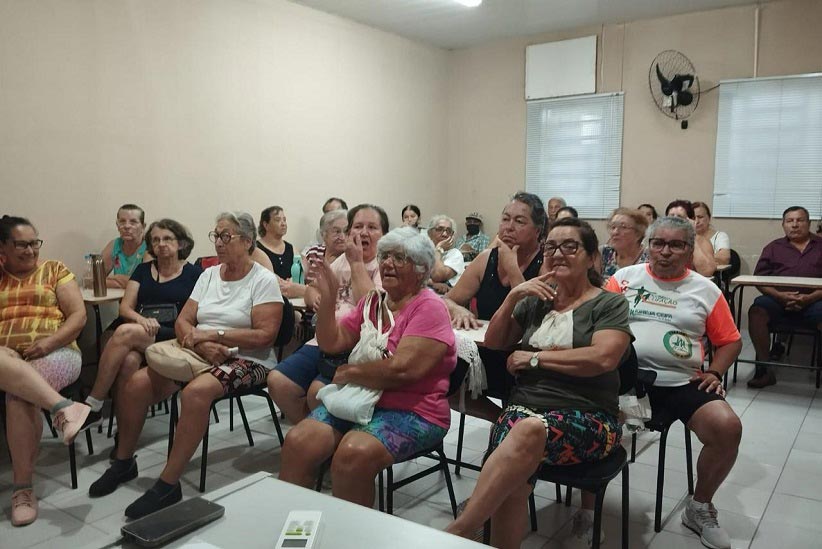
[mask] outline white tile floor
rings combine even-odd
[[[822,524],[822,396],[814,387],[812,375],[806,371],[780,371],[778,385],[761,391],[747,389],[744,385],[752,367],[740,364],[739,382],[731,391],[727,400],[741,417],[745,428],[737,464],[715,498],[721,522],[731,535],[734,547],[768,548],[819,547]],[[167,416],[162,414],[147,420],[138,456],[141,476],[102,500],[89,500],[86,489],[105,469],[112,441],[94,432],[95,455],[87,455],[84,442],[78,444],[79,489],[71,490],[66,447],[45,433],[35,479],[36,492],[40,499],[40,519],[26,528],[12,528],[9,521],[11,473],[4,437],[0,437],[0,548],[57,547],[94,547],[123,524],[123,509],[151,485],[164,464],[167,441]],[[681,426],[675,426],[669,436],[663,506],[663,531],[655,534],[652,527],[658,444],[658,434],[640,434],[637,462],[631,466],[631,547],[702,548],[698,538],[680,524],[679,516],[686,494],[684,442]],[[228,403],[220,403],[221,423],[211,425],[207,487],[211,491],[259,470],[278,472],[280,450],[264,400],[251,396],[244,400],[254,434],[255,446],[249,449],[237,414],[235,432],[228,431]],[[401,489],[395,496],[395,514],[440,529],[450,521],[450,508],[442,477],[432,476]],[[543,483],[536,488],[539,529],[524,540],[522,548],[561,548],[574,510],[554,502],[554,486]],[[617,478],[606,496],[604,527],[608,536],[603,547],[619,547],[620,492]],[[487,442],[489,423],[468,419],[464,455],[467,461],[478,463]],[[198,451],[183,478],[184,495],[197,495],[200,461]],[[458,501],[471,495],[478,473],[465,470],[461,478],[453,477]],[[456,452],[456,414],[453,428],[446,438],[446,453],[453,458]],[[420,467],[410,463],[395,468],[397,478]],[[793,354],[797,360],[805,360],[807,349],[798,345]],[[702,446],[694,439],[694,456]],[[747,344],[742,356],[751,356]]]

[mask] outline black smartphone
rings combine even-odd
[[[124,525],[121,529],[121,533],[126,540],[133,541],[142,547],[157,547],[190,532],[223,516],[225,512],[225,507],[205,499],[197,497],[173,505]]]

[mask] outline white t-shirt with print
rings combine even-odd
[[[189,298],[198,303],[197,318],[197,328],[205,330],[228,329],[252,329],[251,311],[253,306],[273,302],[282,303],[283,301],[278,282],[274,274],[255,262],[247,275],[238,281],[224,281],[220,275],[221,264],[205,269],[196,284]],[[254,349],[240,348],[238,356],[261,364],[271,370],[277,363],[274,345],[264,348]]]
[[[703,336],[707,335],[712,343],[720,346],[739,340],[740,336],[727,303],[719,288],[708,279],[688,269],[683,277],[676,279],[659,279],[651,273],[649,264],[639,264],[620,269],[611,277],[606,285],[607,290],[622,294],[628,299],[630,328],[636,338],[634,345],[639,361],[639,368],[657,371],[656,386],[671,387],[685,385],[701,367],[704,359]]]

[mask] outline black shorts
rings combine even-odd
[[[723,397],[713,392],[709,393],[698,389],[700,381],[694,381],[686,385],[674,387],[664,387],[652,386],[647,390],[653,414],[656,415],[658,410],[664,410],[674,418],[681,420],[686,425],[694,413],[702,406],[713,401],[725,401]]]

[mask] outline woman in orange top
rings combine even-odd
[[[0,354],[14,362],[24,359],[53,388],[58,391],[72,383],[79,377],[82,359],[75,341],[87,320],[81,293],[73,275],[63,263],[51,260],[39,263],[39,250],[43,243],[32,223],[23,218],[4,216],[0,221],[0,256],[2,263],[0,274]],[[12,524],[19,526],[33,522],[37,516],[37,502],[32,490],[32,477],[42,431],[40,407],[7,393],[6,399],[7,423],[7,438],[13,466]],[[65,412],[59,413],[55,417],[56,425],[63,426]],[[72,437],[64,431],[64,440],[68,443]]]

